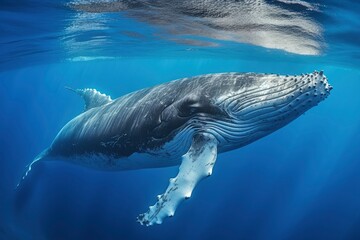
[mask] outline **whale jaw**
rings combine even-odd
[[[241,147],[269,134],[286,125],[328,97],[332,88],[323,72],[314,71],[313,73],[307,74],[289,76],[285,76],[273,74],[259,76],[255,82],[245,88],[233,93],[220,103],[223,109],[229,113],[230,119],[217,124],[217,131],[223,139],[224,147],[219,146],[219,149],[230,150]]]

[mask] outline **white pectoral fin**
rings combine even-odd
[[[193,190],[198,183],[204,178],[211,175],[217,156],[217,141],[211,134],[197,134],[193,139],[192,145],[187,153],[182,158],[182,162],[179,169],[178,175],[174,178],[170,179],[170,182],[164,194],[158,196],[158,200],[155,205],[151,206],[147,212],[139,215],[138,220],[142,225],[149,226],[155,224],[153,223],[161,224],[164,218],[173,216],[179,204],[185,199],[190,198]]]

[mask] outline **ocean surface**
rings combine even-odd
[[[0,7],[0,239],[48,240],[165,239],[217,239],[302,240],[335,239],[356,240],[360,239],[360,3],[356,1],[250,0],[186,0],[182,1],[144,0],[58,0],[1,0]],[[64,88],[94,88],[115,98],[136,90],[180,78],[210,73],[229,72],[248,72],[290,74],[307,73],[322,69],[334,89],[327,99],[285,127],[245,147],[222,154],[218,158],[211,177],[200,183],[189,200],[181,205],[173,218],[166,219],[162,225],[146,227],[136,222],[136,217],[156,202],[156,196],[166,190],[168,179],[177,175],[178,167],[115,172],[102,172],[58,161],[43,163],[32,170],[21,188],[15,188],[26,168],[36,155],[49,146],[60,129],[70,120],[82,112],[85,105],[80,97]]]

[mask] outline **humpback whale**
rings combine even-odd
[[[218,154],[245,146],[265,136],[286,125],[323,100],[329,95],[332,88],[329,84],[323,72],[314,71],[313,73],[297,75],[287,75],[248,73],[227,73],[209,74],[176,80],[152,87],[133,92],[113,100],[110,96],[105,95],[94,89],[70,89],[85,99],[85,111],[69,121],[59,132],[50,146],[37,156],[29,166],[24,177],[28,174],[34,164],[40,161],[59,160],[70,162],[92,168],[111,171],[161,167],[180,165],[177,176],[170,179],[168,187],[163,194],[157,196],[157,202],[146,212],[138,216],[137,220],[143,225],[161,224],[164,218],[174,216],[177,206],[184,200],[190,198],[194,188],[201,180],[211,175]]]

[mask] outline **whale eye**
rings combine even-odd
[[[179,116],[184,117],[190,116],[198,112],[199,112],[199,110],[202,106],[200,99],[198,96],[187,96],[187,97],[178,102],[177,107],[179,111]]]
[[[200,104],[195,103],[191,104],[183,103],[185,104],[181,104],[178,109],[179,111],[179,116],[186,117],[186,116],[190,116],[198,112],[199,108],[200,108]]]

